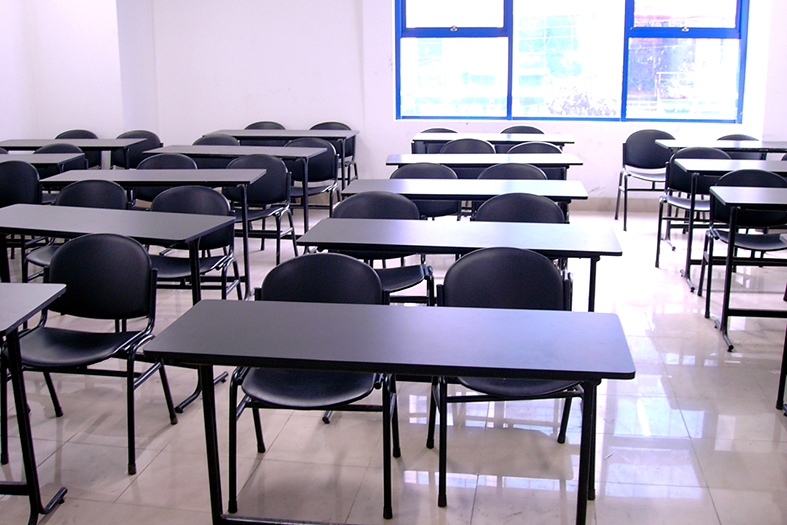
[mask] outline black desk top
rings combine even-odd
[[[65,285],[61,284],[19,283],[0,283],[0,333],[5,335],[13,331],[38,312],[43,309],[65,292]]]
[[[167,245],[177,243],[187,243],[235,222],[234,217],[142,211],[20,204],[0,208],[0,232],[7,234],[23,234],[56,237],[72,237],[92,233],[113,233],[134,238],[144,244]]]
[[[787,188],[774,188],[739,186],[712,186],[709,192],[723,203],[730,206],[739,206],[747,208],[766,209],[787,209]]]
[[[582,165],[582,161],[575,155],[564,153],[545,154],[537,153],[513,154],[494,153],[488,154],[455,154],[437,153],[435,154],[393,154],[388,156],[385,164],[398,166],[422,162],[440,164],[455,167],[486,167],[502,163],[513,163],[530,164],[541,167],[565,167],[575,165]]]
[[[151,186],[203,185],[212,187],[233,186],[252,183],[265,174],[265,169],[182,169],[120,170],[116,169],[106,170],[97,170],[72,170],[40,180],[43,186],[61,187],[77,181],[98,179],[113,181],[124,187]]]
[[[152,149],[145,151],[145,155],[153,155],[161,153],[179,153],[193,157],[235,157],[256,154],[265,154],[285,159],[307,159],[315,156],[325,151],[325,148],[276,147],[266,146],[245,146],[223,145],[171,145]]]
[[[358,179],[351,182],[342,192],[345,196],[370,191],[385,191],[400,194],[412,199],[449,200],[484,200],[504,193],[528,193],[545,196],[555,200],[583,200],[589,197],[581,181],[553,180],[508,180],[486,179]]]
[[[729,159],[675,159],[675,164],[687,172],[692,173],[699,173],[723,175],[731,171],[742,169],[758,169],[765,170],[780,174],[787,174],[787,161],[771,160]]]
[[[773,152],[774,153],[787,152],[787,141],[764,141],[742,140],[702,140],[680,139],[659,139],[654,142],[659,145],[668,149],[674,150],[681,149],[688,147],[708,147],[731,151]]]
[[[72,138],[64,138],[62,139],[15,139],[0,141],[0,147],[10,151],[13,150],[35,150],[42,146],[55,143],[60,143],[71,144],[79,147],[84,150],[103,150],[122,149],[146,140],[142,138],[110,139]]]
[[[606,379],[632,379],[635,375],[635,369],[621,325],[617,315],[580,312],[403,306],[204,300],[193,307],[145,346],[145,353],[181,363],[393,373],[398,374],[589,380]]]
[[[563,134],[510,133],[476,132],[442,133],[424,133],[422,132],[415,135],[412,140],[413,142],[434,143],[443,143],[454,140],[466,138],[473,138],[487,141],[493,144],[517,144],[527,142],[545,142],[561,146],[565,144],[574,144],[574,139],[572,135]]]
[[[579,258],[606,256],[622,256],[622,250],[612,227],[584,226],[576,224],[535,224],[465,221],[392,220],[382,219],[329,219],[321,221],[298,239],[298,244],[332,250],[378,250],[391,252],[445,254],[466,253],[480,248],[502,246],[530,249],[552,258],[568,257]]]
[[[318,129],[312,130],[248,129],[223,129],[212,132],[211,134],[225,134],[240,139],[270,138],[271,139],[277,138],[284,139],[307,138],[340,139],[344,140],[358,135],[360,131],[354,130],[340,130]]]
[[[27,162],[35,166],[56,164],[60,165],[79,158],[84,158],[84,153],[18,153],[16,154],[0,154],[0,162],[19,160]]]

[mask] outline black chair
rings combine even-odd
[[[159,169],[197,169],[197,164],[193,159],[185,155],[177,153],[161,153],[151,156],[147,156],[141,160],[137,167],[138,170]],[[159,194],[168,188],[155,186],[133,187],[132,193],[134,200],[140,200],[150,202]]]
[[[82,138],[91,139],[97,139],[98,137],[95,133],[88,130],[80,129],[73,129],[61,133],[56,136],[56,139]],[[94,168],[92,167],[101,168],[101,151],[87,151],[85,154],[88,168]]]
[[[383,267],[376,270],[381,280],[385,296],[385,302],[419,302],[434,306],[434,278],[432,268],[425,263],[425,257],[420,255],[420,264],[385,267],[385,260],[400,258],[404,263],[404,257],[416,254],[410,253],[367,251],[343,251],[342,253],[361,259],[372,265],[374,261],[383,261]],[[345,199],[334,209],[333,218],[338,219],[401,219],[420,220],[420,213],[416,204],[404,196],[387,192],[372,191],[359,193]],[[390,295],[415,286],[422,282],[426,283],[426,295],[419,297]]]
[[[416,163],[402,166],[395,170],[390,177],[392,179],[457,179],[456,173],[449,167],[437,164],[427,163]],[[451,215],[456,215],[458,221],[461,217],[461,201],[427,200],[412,200],[417,206],[422,218],[432,218]]]
[[[477,221],[506,222],[542,223],[565,223],[565,216],[558,204],[547,197],[525,193],[507,193],[490,198],[479,207],[473,219]]]
[[[481,179],[498,179],[521,180],[547,180],[547,176],[543,169],[533,165],[517,163],[501,163],[489,167],[483,170],[478,178]]]
[[[135,363],[140,356],[139,348],[153,337],[156,306],[156,272],[144,247],[132,239],[112,234],[92,234],[73,239],[57,250],[45,275],[45,282],[66,284],[66,293],[49,306],[49,312],[98,321],[114,321],[114,331],[88,331],[51,327],[47,323],[47,314],[42,315],[39,325],[24,334],[20,341],[22,363],[25,370],[43,372],[58,417],[63,414],[49,372],[125,377],[126,381],[128,450],[128,474],[136,474],[135,442],[134,391],[157,371],[160,375],[171,424],[175,424],[177,420],[163,363],[156,361],[143,372],[135,371]],[[93,368],[93,366],[111,358],[123,359],[126,364],[125,370]],[[128,329],[127,322],[131,320],[143,320],[144,327],[136,330]],[[6,364],[3,358],[0,377],[6,377]],[[3,381],[2,398],[6,398],[6,390]],[[4,444],[8,436],[1,436]]]
[[[161,147],[163,144],[158,135],[151,131],[145,130],[133,130],[119,134],[117,139],[133,139],[138,138],[145,139],[141,142],[133,145],[127,149],[128,155],[127,160],[124,150],[114,150],[111,154],[111,166],[125,168],[128,162],[128,167],[132,169],[137,168],[139,164],[144,158],[144,152],[151,149]]]
[[[500,247],[477,250],[460,258],[446,272],[444,283],[438,287],[438,306],[559,310],[566,309],[562,274],[549,259],[532,251],[515,248]],[[564,397],[565,401],[557,442],[564,443],[572,397],[581,397],[582,391],[578,382],[547,380],[520,380],[460,377],[455,379],[440,377],[433,380],[428,426],[427,448],[433,448],[436,410],[440,412],[439,475],[441,480],[439,484],[438,505],[443,507],[447,504],[445,490],[447,446],[447,417],[449,403],[464,403],[478,401],[509,401]],[[448,396],[448,382],[456,382],[475,392],[468,395]],[[532,349],[537,353],[543,349]]]
[[[42,204],[42,192],[39,180],[39,173],[33,165],[21,160],[8,160],[0,163],[0,208],[15,204]],[[46,242],[46,238],[25,238],[25,236],[8,237],[7,244],[11,251],[12,257],[18,247],[20,249],[21,257],[22,282],[26,282],[26,254],[29,249]]]
[[[68,185],[59,192],[53,204],[60,206],[85,207],[111,209],[128,209],[128,201],[126,192],[121,186],[114,182],[107,180],[81,180]],[[53,239],[49,239],[48,243],[30,251],[24,259],[26,266],[23,270],[22,275],[23,282],[27,282],[41,275],[40,273],[29,275],[29,264],[33,264],[43,269],[49,266],[54,253],[62,244]]]
[[[659,268],[661,240],[666,241],[674,251],[670,235],[671,229],[680,229],[685,231],[688,236],[693,236],[693,228],[707,226],[709,220],[701,218],[710,211],[710,201],[702,197],[708,197],[710,188],[720,178],[715,176],[698,176],[692,181],[693,177],[675,164],[675,160],[683,158],[694,159],[730,159],[730,155],[720,149],[701,147],[682,148],[672,155],[666,169],[665,191],[659,200],[656,255],[655,267]],[[666,221],[666,229],[662,238],[662,228]],[[692,214],[691,228],[689,228],[689,219]],[[667,210],[665,216],[665,206]]]
[[[555,154],[562,153],[562,150],[557,146],[553,144],[545,142],[528,142],[515,145],[508,152],[509,154],[526,153],[538,153]],[[545,167],[542,168],[548,179],[553,180],[566,180],[567,176],[567,168],[563,167]]]
[[[38,168],[39,178],[42,179],[55,175],[59,173],[71,170],[88,169],[88,162],[86,157],[81,157],[69,161],[63,164],[62,169],[55,165],[47,166],[42,166]],[[84,154],[81,148],[75,145],[67,143],[52,143],[40,147],[34,151],[34,154],[61,153],[65,153]]]
[[[443,144],[431,144],[415,143],[413,147],[412,153],[417,153],[421,154],[430,153],[439,153]],[[422,130],[421,133],[457,133],[457,131],[453,129],[440,127],[435,127]]]
[[[627,225],[628,196],[629,192],[658,191],[663,191],[666,174],[666,165],[671,156],[670,150],[662,147],[655,143],[656,140],[665,139],[675,139],[672,135],[663,131],[652,129],[638,131],[630,135],[622,146],[622,162],[623,166],[619,174],[615,213],[614,219],[618,220],[621,196],[623,193],[623,230],[626,231]],[[645,187],[629,187],[629,178],[641,180],[650,185]]]
[[[0,154],[8,154],[8,152],[5,148],[1,148],[0,146]]]
[[[325,152],[308,159],[308,188],[304,187],[304,176],[305,162],[300,160],[284,160],[290,172],[293,185],[291,191],[291,198],[301,200],[301,205],[305,206],[303,198],[307,191],[309,197],[327,193],[329,197],[328,211],[332,213],[334,202],[334,195],[339,201],[339,187],[337,158],[335,150],[332,144],[325,140],[317,138],[299,138],[288,142],[284,147],[317,148],[326,148]],[[311,207],[317,208],[317,204],[309,203]]]
[[[729,151],[728,153],[730,158],[735,159],[765,160],[767,157],[767,153],[762,152],[742,151]],[[760,140],[755,137],[744,134],[732,134],[719,137],[719,140],[754,141]]]
[[[357,164],[355,155],[356,137],[351,137],[345,141],[339,140],[330,140],[337,152],[341,151],[343,141],[344,143],[344,161],[345,177],[342,182],[343,187],[350,183],[353,179],[358,179],[358,175]],[[339,122],[323,122],[314,125],[309,129],[314,130],[352,130],[352,128],[346,124]]]
[[[226,227],[206,235],[199,239],[199,249],[203,254],[199,259],[199,272],[201,277],[201,288],[206,289],[220,288],[222,299],[226,299],[229,292],[236,288],[238,299],[242,299],[240,275],[237,262],[234,256],[234,226],[231,224]],[[203,186],[178,186],[167,189],[154,198],[150,206],[150,211],[227,216],[233,216],[229,201],[217,191]],[[158,286],[164,288],[190,288],[191,274],[191,262],[189,257],[173,256],[168,253],[151,256],[152,263],[158,272]],[[232,281],[228,280],[228,271],[231,266],[234,274]],[[187,246],[175,245],[171,249],[186,250]],[[220,272],[220,277],[216,278],[208,274],[215,271]],[[220,252],[212,256],[211,251]]]
[[[227,169],[266,169],[266,174],[247,187],[247,200],[249,209],[248,218],[248,229],[250,237],[261,239],[261,249],[264,249],[264,239],[269,238],[276,238],[276,264],[280,264],[281,238],[288,237],[292,240],[294,255],[298,255],[290,198],[291,186],[290,173],[282,160],[274,156],[256,154],[234,158],[228,165]],[[242,222],[242,190],[238,188],[223,188],[223,193],[232,203],[236,222]],[[276,225],[276,230],[265,230],[265,222],[266,218],[274,218]],[[262,221],[262,230],[252,230],[251,226],[254,221]],[[289,228],[282,229],[282,216],[286,216],[289,222]],[[236,235],[242,235],[242,231],[236,230]]]
[[[506,134],[515,134],[519,133],[526,134],[545,134],[541,129],[534,126],[524,125],[514,125],[504,129],[499,133]],[[497,153],[507,153],[512,146],[508,144],[499,144],[495,146]]]
[[[248,368],[237,368],[233,374],[230,389],[229,470],[229,512],[237,512],[237,422],[245,408],[253,408],[258,452],[265,453],[265,448],[259,414],[260,408],[274,408],[294,410],[328,410],[381,412],[383,416],[384,506],[384,518],[392,518],[391,489],[391,437],[393,442],[393,457],[400,457],[395,380],[394,376],[364,373]],[[272,269],[267,275],[256,295],[258,300],[337,303],[382,304],[383,290],[377,273],[368,265],[352,257],[335,253],[308,254],[288,260]],[[368,405],[355,403],[370,395],[375,388],[382,388],[382,404]],[[243,397],[238,404],[238,387],[243,388]]]
[[[257,138],[253,139],[240,139],[241,145],[257,146],[280,147],[285,145],[288,139],[264,139]],[[259,121],[250,124],[244,128],[248,130],[255,129],[261,129],[282,130],[286,129],[282,124],[272,121]]]
[[[741,210],[737,217],[737,228],[756,232],[736,231],[734,249],[751,250],[751,258],[736,257],[727,272],[738,266],[787,266],[787,259],[755,257],[756,252],[764,253],[787,249],[787,242],[781,239],[781,233],[768,233],[769,228],[787,225],[787,212],[775,210]],[[710,318],[710,301],[713,264],[726,262],[726,257],[714,256],[713,251],[715,242],[729,243],[730,207],[722,204],[711,194],[710,201],[710,224],[706,233],[700,277],[697,292],[701,296],[706,268],[708,278],[706,290],[705,318]],[[787,179],[769,171],[750,169],[743,169],[731,172],[721,177],[715,186],[738,186],[787,188]],[[755,230],[764,230],[763,234]],[[723,305],[724,310],[729,305]]]
[[[440,149],[440,153],[483,154],[495,153],[495,147],[489,142],[484,140],[472,138],[463,138],[450,141],[444,144]],[[459,179],[476,179],[484,168],[464,168],[460,167],[453,169]]]
[[[238,146],[242,145],[239,140],[229,135],[216,133],[202,136],[194,141],[192,145],[217,145]],[[223,169],[227,167],[231,159],[227,158],[196,157],[195,160],[198,168],[205,169]]]

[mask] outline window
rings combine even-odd
[[[398,118],[434,118],[672,120],[739,122],[742,112],[748,0],[552,0],[546,3],[529,0],[396,0],[396,77]]]

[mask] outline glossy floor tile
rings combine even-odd
[[[636,380],[603,382],[599,389],[596,464],[596,500],[589,503],[588,524],[659,524],[722,525],[787,523],[787,419],[774,408],[785,333],[784,319],[733,318],[729,328],[735,351],[729,352],[712,320],[705,318],[705,299],[690,291],[681,274],[685,256],[685,238],[673,231],[674,251],[663,245],[660,268],[654,268],[656,216],[630,213],[627,233],[610,215],[572,211],[571,222],[613,226],[625,253],[599,261],[596,310],[619,314],[637,367]],[[62,486],[69,488],[65,503],[40,521],[49,525],[79,523],[210,524],[201,401],[188,407],[175,425],[170,425],[157,376],[137,390],[137,475],[126,475],[125,402],[122,381],[113,378],[54,375],[65,415],[55,418],[42,376],[30,373],[26,378],[39,473],[45,498]],[[448,418],[448,508],[437,508],[437,451],[425,448],[429,387],[422,383],[399,383],[402,457],[393,460],[393,523],[451,525],[520,524],[571,524],[575,521],[581,415],[577,400],[572,408],[566,444],[556,442],[562,403],[553,400],[452,405]],[[239,514],[281,519],[382,524],[382,466],[381,419],[378,414],[336,413],[328,426],[320,420],[321,414],[264,410],[262,422],[268,453],[257,454],[251,414],[241,416],[238,459]],[[733,279],[735,305],[782,308],[787,270],[780,268],[741,267]],[[161,290],[158,297],[158,332],[191,307],[190,292]],[[224,504],[227,498],[227,456],[228,386],[220,382],[217,387]],[[0,523],[24,523],[27,519],[27,499],[7,496],[0,498]],[[181,400],[197,385],[195,370],[167,367],[174,398]],[[586,260],[572,260],[569,265],[575,281],[575,309],[585,309],[589,268]],[[258,286],[274,261],[273,244],[264,251],[252,240],[252,284]],[[19,479],[22,474],[13,407],[11,417],[11,464],[0,467],[0,479]],[[713,272],[711,315],[719,314],[722,272],[718,267]],[[454,260],[452,255],[428,258],[439,279]],[[293,257],[291,246],[283,243],[283,258]],[[702,236],[698,233],[695,248],[699,254]],[[692,279],[699,280],[699,268],[693,269]]]

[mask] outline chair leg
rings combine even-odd
[[[262,429],[261,420],[259,412],[259,409],[255,408],[252,411],[255,430],[257,441],[257,447],[258,453],[264,453],[266,450]]]
[[[391,414],[391,418],[392,422],[391,425],[393,444],[392,456],[396,458],[401,457],[401,452],[399,435],[397,389],[395,376],[391,376],[390,381],[391,386],[390,387],[392,398],[391,407],[392,405]]]
[[[713,250],[714,242],[712,237],[708,235],[708,247],[709,245],[708,253],[707,274],[706,297],[705,313],[704,314],[705,318],[710,318],[710,304],[711,288],[712,278],[713,256]]]
[[[616,204],[615,211],[614,220],[618,220],[619,214],[620,201],[621,189],[623,184],[623,180],[624,174],[622,170],[619,175],[619,180],[617,190]]]
[[[623,231],[627,231],[627,220],[628,198],[628,187],[629,177],[624,175],[623,182],[624,189],[623,192]]]
[[[132,475],[136,474],[135,450],[135,426],[134,403],[135,391],[134,364],[133,353],[127,358],[127,373],[126,375],[127,383],[126,387],[127,391],[127,428],[128,450],[128,474]]]
[[[228,490],[229,494],[228,507],[228,512],[233,513],[237,513],[237,422],[239,417],[243,410],[243,406],[239,407],[237,403],[237,398],[238,386],[233,375],[230,388],[229,401],[229,457]]]
[[[664,201],[660,199],[659,204],[658,216],[657,231],[657,241],[656,252],[655,267],[659,269],[660,257],[660,248],[662,240],[662,225],[663,217]],[[669,223],[667,227],[667,231],[669,234]]]
[[[164,365],[163,363],[160,363],[159,369],[160,381],[161,379],[163,389],[171,424],[176,425],[178,421],[170,388]]]
[[[297,245],[297,240],[294,227],[293,216],[292,211],[288,209],[287,211],[289,223],[289,226],[291,230],[291,238],[293,246],[294,255],[297,257],[298,256]]]
[[[557,442],[561,444],[565,443],[567,429],[572,401],[572,397],[566,397],[564,401],[564,407],[562,416],[561,420],[561,424],[558,435]]]
[[[430,392],[430,405],[428,411],[428,432],[426,446],[429,450],[434,448],[434,437],[436,422],[436,416],[437,408],[436,395],[435,391],[438,386],[438,379],[433,377]]]
[[[8,399],[7,392],[8,372],[4,358],[0,355],[0,382],[3,382],[0,385],[0,464],[7,465],[9,460],[8,443],[8,419],[7,415],[8,409]]]
[[[56,417],[62,417],[63,413],[50,373],[44,371],[43,375],[53,404],[53,407]]]
[[[276,243],[275,264],[277,265],[280,263],[282,230],[281,225],[281,215],[278,214],[274,216],[276,224]]]

